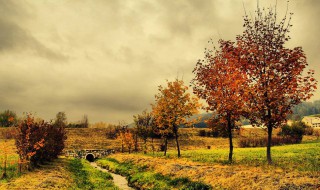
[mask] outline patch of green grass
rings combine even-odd
[[[169,190],[173,188],[177,189],[192,190],[202,190],[213,189],[209,185],[199,182],[195,182],[191,181],[187,178],[174,178],[150,171],[149,172],[147,166],[139,166],[135,165],[131,162],[125,162],[121,163],[116,160],[112,158],[102,159],[97,161],[98,165],[99,165],[121,175],[123,175],[127,177],[129,184],[139,188],[145,189],[162,190]]]
[[[15,178],[20,176],[20,174],[18,172],[18,155],[14,154],[12,155],[8,155],[7,160],[6,174],[6,178],[2,179],[1,178],[2,175],[4,171],[4,157],[2,156],[0,156],[0,183],[3,182],[7,182]]]
[[[17,167],[18,169],[18,164],[16,163],[14,164],[7,165],[6,172],[6,178],[2,179],[0,179],[0,182],[1,183],[3,182],[7,182],[15,178],[20,176],[20,174],[18,174]],[[2,175],[4,171],[4,168],[0,166],[0,178],[1,178]]]
[[[320,140],[315,141],[306,143],[292,145],[276,146],[271,148],[271,154],[274,162],[274,166],[279,167],[283,169],[291,170],[296,169],[302,171],[307,171],[320,172]],[[233,164],[237,165],[238,164],[252,166],[267,166],[266,155],[266,147],[260,147],[258,148],[234,148],[233,160],[234,160]],[[182,151],[182,157],[187,159],[187,160],[199,162],[209,163],[228,164],[228,159],[229,149],[215,149],[211,150],[205,149],[201,149],[199,150],[192,150]],[[166,158],[177,158],[177,153],[174,151],[168,151]],[[158,157],[163,157],[162,152],[159,152],[155,154],[148,154],[149,156]]]
[[[90,166],[89,162],[85,160],[75,159],[71,159],[69,163],[69,169],[73,174],[73,178],[76,185],[72,188],[75,189],[118,189],[113,183],[111,174],[104,172],[98,170]]]

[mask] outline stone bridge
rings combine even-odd
[[[106,156],[110,154],[114,153],[116,152],[112,149],[86,149],[82,150],[68,150],[64,151],[64,155],[68,157],[73,157],[77,158],[86,159],[91,162],[93,162],[95,159]]]

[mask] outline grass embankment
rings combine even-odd
[[[25,173],[18,177],[11,179],[8,181],[2,181],[0,184],[0,189],[68,189],[73,186],[72,174],[66,166],[68,165],[69,161],[68,159],[58,159],[53,162],[42,166],[30,172]]]
[[[203,189],[201,190],[212,189],[209,185],[199,182],[192,182],[189,178],[185,177],[174,178],[170,176],[157,173],[153,172],[147,165],[140,166],[138,165],[134,165],[131,161],[121,163],[114,159],[110,158],[105,158],[107,159],[102,159],[97,162],[100,166],[109,170],[113,171],[113,172],[127,177],[129,185],[135,187],[139,189],[147,189],[162,190],[179,189],[198,190]]]
[[[74,185],[69,189],[119,189],[113,184],[112,179],[113,179],[110,173],[103,172],[96,169],[91,166],[88,161],[84,160],[76,159],[71,159],[69,163],[69,169],[72,174],[73,179],[74,181]]]
[[[158,179],[152,176],[159,175],[165,176],[171,179],[187,179],[191,181],[209,184],[215,189],[311,189],[320,189],[320,140],[301,144],[272,147],[272,153],[274,160],[274,164],[270,166],[265,162],[266,156],[266,148],[236,148],[234,154],[235,162],[232,164],[227,164],[228,153],[228,149],[215,150],[192,150],[182,151],[182,158],[177,159],[175,151],[169,151],[167,157],[163,157],[162,153],[150,154],[146,155],[140,154],[119,154],[111,155],[109,159],[100,161],[102,165],[107,165],[115,172],[122,173],[121,167],[126,168],[128,164],[134,168],[142,168],[143,172],[137,170],[131,174],[123,174],[131,177],[130,180],[136,183],[140,183],[140,186],[150,187],[152,183],[158,183]]]
[[[57,159],[53,162],[47,163],[29,172],[25,171],[21,174],[18,173],[18,164],[17,166],[18,157],[14,143],[13,139],[6,141],[0,140],[0,145],[7,148],[9,151],[6,152],[7,156],[7,178],[0,180],[0,189],[119,189],[112,183],[112,177],[109,173],[105,173],[97,170],[91,166],[86,160],[73,159],[61,158]],[[2,175],[3,169],[4,153],[2,148],[0,151],[0,176]]]

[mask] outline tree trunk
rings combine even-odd
[[[135,134],[135,138],[134,142],[135,140],[134,147],[134,151],[137,152],[138,152],[138,136],[136,132]]]
[[[20,175],[22,171],[22,162],[20,157],[19,156],[18,165],[18,171]]]
[[[154,139],[152,137],[152,149],[154,155]]]
[[[7,159],[7,155],[5,155],[4,166],[3,170],[4,168],[4,170],[0,179],[3,179],[7,177],[6,166]]]
[[[167,148],[167,143],[168,145],[167,138],[166,136],[165,138],[165,143],[164,152],[164,156],[166,156]]]
[[[271,152],[272,134],[272,129],[273,129],[270,123],[268,125],[268,135],[267,150],[267,158],[268,164],[272,164]]]
[[[232,163],[233,149],[232,134],[232,125],[231,120],[229,115],[228,117],[228,127],[227,125],[228,129],[229,143],[229,162]]]
[[[181,155],[180,152],[180,148],[178,138],[178,134],[176,130],[175,132],[175,136],[177,148],[178,153],[178,157],[179,159]]]
[[[148,153],[147,152],[147,144],[146,146],[147,142],[147,139],[144,139],[144,154]]]
[[[123,139],[122,141],[122,145],[121,143],[122,147],[121,152],[124,153],[124,148]]]

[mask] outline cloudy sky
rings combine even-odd
[[[193,76],[192,71],[198,59],[203,57],[204,48],[209,46],[207,41],[211,38],[216,41],[220,38],[234,40],[236,35],[242,33],[242,18],[244,14],[243,3],[248,12],[254,13],[256,1],[248,0],[117,0],[0,0],[0,111],[7,109],[14,110],[19,116],[24,112],[36,112],[38,116],[47,119],[53,119],[58,111],[65,111],[69,121],[76,121],[81,119],[82,115],[87,114],[90,122],[103,121],[113,123],[120,121],[132,122],[132,115],[142,112],[146,108],[150,109],[150,105],[154,100],[154,96],[157,92],[157,86],[165,84],[165,79],[172,80],[177,77],[182,78],[188,84]],[[316,70],[316,78],[320,81],[320,41],[319,36],[320,0],[292,0],[289,5],[289,11],[294,12],[292,24],[290,47],[302,46],[306,53],[310,68]],[[278,0],[278,15],[285,15],[286,1]],[[260,0],[260,6],[267,6],[274,5],[275,1]],[[312,100],[320,99],[319,89]]]

